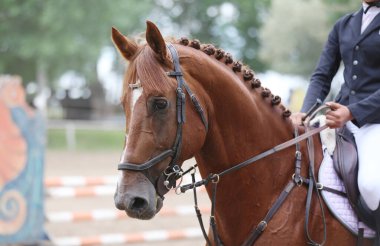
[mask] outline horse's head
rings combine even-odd
[[[187,106],[193,101],[198,104],[198,109],[202,107],[202,98],[189,100],[185,94],[191,94],[198,91],[192,84],[186,84],[183,79],[179,70],[179,59],[173,46],[167,45],[157,27],[152,22],[147,22],[146,38],[147,44],[139,45],[122,35],[118,30],[112,28],[112,38],[115,45],[121,54],[129,63],[125,78],[122,101],[126,117],[127,138],[119,167],[120,175],[115,196],[115,204],[118,209],[126,211],[129,216],[141,219],[150,219],[161,209],[163,202],[163,197],[169,190],[176,185],[176,179],[180,177],[181,165],[183,161],[193,156],[196,151],[200,149],[205,139],[207,126],[206,113],[202,108],[202,112],[196,111],[197,107]],[[194,81],[184,70],[185,80]],[[173,65],[178,62],[177,66]]]

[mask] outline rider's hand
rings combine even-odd
[[[302,118],[307,114],[300,112],[296,112],[298,113],[292,113],[290,117],[290,120],[291,118],[293,124],[296,125],[302,125]]]
[[[331,128],[339,128],[343,126],[346,122],[352,120],[353,118],[353,114],[352,116],[351,112],[348,107],[345,106],[338,103],[332,102],[327,102],[326,105],[327,105],[332,109],[326,113],[326,125]]]

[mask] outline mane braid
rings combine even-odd
[[[191,47],[195,49],[203,51],[206,55],[213,56],[217,60],[223,63],[232,69],[233,72],[238,75],[240,79],[244,84],[248,84],[247,88],[251,88],[258,93],[260,93],[263,99],[268,102],[268,105],[274,107],[278,107],[282,113],[281,113],[283,118],[288,118],[291,114],[290,110],[286,109],[282,103],[281,105],[281,99],[278,95],[274,96],[269,89],[262,87],[261,82],[257,77],[256,79],[254,72],[247,66],[243,64],[239,61],[234,61],[234,60],[231,54],[226,52],[221,49],[217,49],[214,45],[210,44],[201,44],[198,39],[193,40],[189,40],[187,37],[183,37],[176,41],[176,43],[181,45]],[[270,98],[267,100],[265,99]]]

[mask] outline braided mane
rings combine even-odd
[[[231,68],[233,72],[237,75],[247,88],[253,89],[254,93],[259,93],[263,99],[265,99],[271,106],[279,108],[281,113],[284,118],[288,118],[291,114],[290,110],[285,108],[285,106],[281,103],[281,99],[278,95],[273,95],[269,89],[261,86],[261,81],[255,77],[255,73],[248,66],[243,64],[239,61],[235,61],[230,53],[226,52],[221,49],[215,48],[215,46],[211,44],[201,44],[198,39],[190,40],[187,38],[183,37],[176,41],[176,43],[185,46],[191,47],[195,49],[203,51],[206,54],[225,64],[227,66]]]

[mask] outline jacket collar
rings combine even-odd
[[[357,38],[355,43],[357,44],[359,43],[372,32],[378,28],[380,27],[380,14],[377,15],[364,31],[362,34],[360,34],[361,30],[362,17],[363,13],[363,8],[361,8],[361,9],[353,14],[353,20],[352,18],[353,23],[352,28],[354,33]]]

